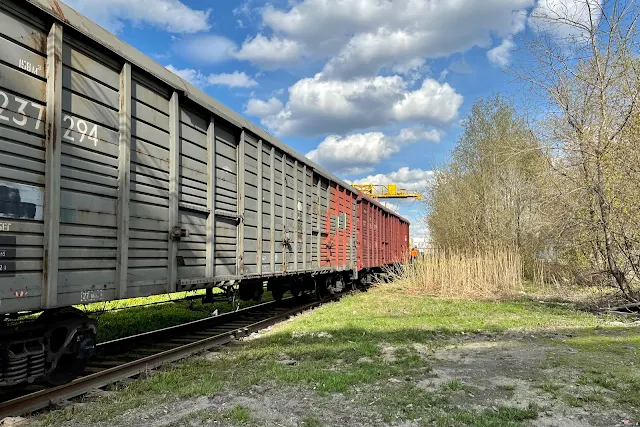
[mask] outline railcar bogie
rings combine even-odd
[[[12,387],[20,384],[46,381],[53,384],[58,384],[71,380],[82,373],[85,365],[93,353],[96,344],[97,322],[89,318],[81,311],[72,307],[66,307],[58,309],[45,310],[33,321],[23,321],[5,325],[0,331],[0,352],[5,359],[0,367],[0,388]]]

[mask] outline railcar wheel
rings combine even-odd
[[[96,343],[97,323],[94,319],[90,319],[84,312],[73,307],[66,307],[59,309],[46,311],[38,318],[38,322],[45,324],[48,328],[45,334],[46,356],[46,363],[51,371],[45,381],[53,385],[60,385],[71,381],[81,375],[94,352]]]
[[[321,278],[319,279],[314,279],[314,292],[315,296],[318,301],[322,301],[326,299],[328,291],[327,292],[327,288],[325,285],[326,280]]]
[[[263,293],[264,293],[264,287],[261,285],[256,291],[252,299],[257,302],[260,301],[261,301]]]
[[[264,292],[264,288],[262,282],[258,283],[247,283],[239,285],[239,296],[241,300],[246,301],[252,300],[255,301],[260,301],[261,297]]]
[[[283,286],[278,285],[272,288],[272,295],[275,301],[282,301],[284,294],[285,290]]]

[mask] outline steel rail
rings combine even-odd
[[[69,383],[40,391],[10,400],[0,404],[0,420],[9,416],[19,416],[45,408],[50,405],[81,395],[92,390],[139,374],[159,367],[165,364],[177,361],[211,348],[222,345],[278,323],[300,312],[314,308],[324,303],[336,300],[333,298],[328,300],[312,302],[243,327],[206,338],[133,361],[79,378]]]
[[[195,320],[159,329],[100,343],[96,344],[96,355],[100,355],[113,354],[115,350],[120,350],[140,345],[143,342],[152,340],[158,337],[182,334],[186,334],[195,330],[201,330],[216,326],[222,327],[226,324],[221,322],[231,322],[237,318],[255,313],[258,314],[264,309],[278,309],[278,304],[294,302],[291,296],[280,301],[270,301],[243,308],[236,311],[225,312],[218,315]]]

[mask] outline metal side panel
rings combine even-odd
[[[169,118],[169,94],[164,88],[156,86],[142,74],[133,70],[131,78],[131,121],[130,128],[131,138],[129,154],[130,172],[129,232],[127,270],[127,296],[138,295],[143,291],[136,288],[135,283],[149,281],[159,281],[166,284],[168,268],[169,193],[170,169]]]
[[[215,238],[213,251],[214,271],[214,276],[235,276],[237,272],[238,256],[237,250],[238,244],[238,188],[239,184],[238,177],[238,147],[240,139],[240,132],[221,120],[216,120],[214,128],[215,148],[214,161],[215,173],[215,189],[213,197],[215,206],[214,227]]]
[[[244,169],[242,192],[238,193],[242,195],[243,202],[242,203],[244,215],[242,224],[243,232],[243,236],[242,271],[238,274],[257,274],[259,271],[258,265],[262,258],[258,255],[261,246],[262,220],[261,215],[262,205],[257,202],[261,197],[261,179],[259,180],[258,172],[261,172],[258,159],[260,157],[258,148],[259,140],[248,132],[244,132],[243,160],[239,167]]]
[[[4,313],[38,308],[43,304],[53,306],[57,304],[57,286],[58,228],[55,204],[48,206],[55,216],[49,218],[45,201],[46,189],[52,189],[51,200],[56,199],[55,192],[59,185],[60,146],[55,134],[45,132],[48,124],[54,125],[60,118],[60,90],[62,81],[60,59],[62,43],[62,30],[60,26],[41,28],[23,20],[0,8],[0,114],[0,299]],[[52,263],[44,275],[43,268],[46,260]],[[51,106],[47,121],[47,100]],[[45,67],[48,61],[58,66]],[[49,159],[50,170],[46,168]]]
[[[209,215],[213,215],[208,207],[207,190],[208,179],[207,126],[207,120],[195,111],[182,106],[180,113],[180,156],[178,181],[179,201],[179,213],[178,226],[188,232],[187,236],[181,239],[178,245],[177,258],[178,279],[202,279],[206,277],[207,257],[207,226]]]
[[[270,216],[269,229],[269,271],[274,274],[276,270],[275,249],[275,223],[277,210],[276,207],[275,181],[276,177],[275,164],[276,159],[275,152],[275,147],[271,146],[269,150],[269,212]]]
[[[113,60],[96,55],[87,55],[65,36],[63,44],[62,79],[62,140],[60,192],[60,224],[70,226],[65,233],[60,233],[58,287],[58,298],[74,301],[73,294],[87,290],[95,290],[94,295],[83,299],[90,301],[118,297],[123,287],[117,274],[117,239],[109,240],[100,245],[94,244],[95,228],[118,230],[117,214],[119,195],[119,141],[114,141],[113,135],[119,134],[120,120],[120,101],[119,84],[114,88],[103,83],[120,81],[121,69],[112,69],[108,66]],[[78,238],[86,239],[85,246],[77,246]],[[86,69],[94,71],[90,77],[82,73]],[[107,251],[96,254],[96,247]]]

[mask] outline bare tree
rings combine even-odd
[[[538,95],[547,108],[546,132],[541,135],[550,145],[551,163],[556,175],[556,193],[551,197],[565,208],[566,219],[561,234],[583,250],[592,264],[614,279],[621,292],[629,299],[638,299],[637,284],[640,277],[640,215],[637,187],[640,183],[638,158],[640,96],[638,51],[639,45],[637,28],[640,7],[635,0],[541,0],[529,19],[533,29],[520,39],[521,60],[508,71],[530,86],[531,94]]]

